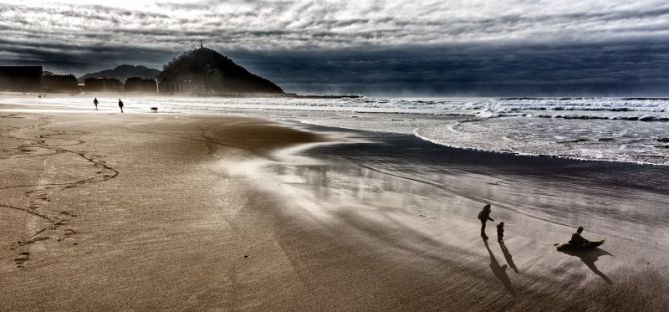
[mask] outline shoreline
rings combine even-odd
[[[159,107],[161,112],[175,113],[192,111],[196,114],[222,114],[233,112],[245,115],[256,115],[261,118],[271,118],[275,115],[281,115],[299,119],[301,115],[318,119],[328,114],[340,115],[340,120],[347,112],[362,119],[386,118],[395,121],[389,116],[400,115],[400,125],[390,133],[412,133],[419,137],[437,144],[457,148],[486,151],[524,156],[551,157],[590,161],[613,162],[620,162],[659,166],[669,166],[664,160],[665,156],[666,140],[662,133],[656,133],[643,140],[641,147],[637,146],[627,138],[622,138],[620,142],[615,138],[602,138],[586,136],[575,141],[582,142],[573,146],[568,142],[557,142],[545,141],[547,145],[556,144],[546,150],[528,149],[523,147],[528,142],[515,146],[507,147],[497,144],[478,143],[471,145],[454,140],[430,138],[429,130],[426,135],[418,133],[425,127],[429,128],[435,126],[435,121],[442,118],[453,121],[474,116],[462,113],[458,114],[447,110],[440,114],[430,110],[413,112],[407,111],[384,112],[381,106],[374,106],[382,111],[366,111],[363,104],[358,111],[355,107],[348,107],[350,103],[337,106],[332,109],[322,109],[312,110],[308,100],[295,102],[292,105],[290,100],[283,101],[288,107],[281,107],[278,100],[273,102],[265,98],[250,98],[236,101],[232,98],[220,98],[221,101],[201,99],[202,103],[195,104],[186,98],[157,97],[134,97],[135,104],[130,104],[126,108],[140,112],[150,112],[148,105]],[[622,122],[632,127],[631,123],[646,124],[650,127],[659,128],[664,127],[666,117],[658,116],[653,117],[659,124],[652,126],[646,121],[630,121],[636,117],[645,120],[646,116],[641,110],[637,115],[633,109],[622,111],[626,114],[630,113],[637,117],[609,116],[605,118],[613,128],[613,123]],[[88,111],[88,98],[84,96],[75,97],[77,105],[69,106],[73,109]],[[420,121],[415,123],[411,129],[404,129],[410,124],[402,124],[401,119],[412,119],[417,117]],[[115,102],[106,99],[104,110],[112,112],[115,108]],[[370,131],[378,131],[373,127],[369,127],[359,124],[348,128],[353,129],[366,129]],[[588,151],[599,148],[605,144],[603,155]],[[59,101],[47,100],[42,105],[57,105]],[[490,119],[485,118],[480,120],[502,120],[508,117],[494,117]],[[556,115],[548,119],[563,119],[569,116]],[[615,144],[622,144],[623,149],[616,150],[611,147]],[[318,124],[313,118],[307,118],[307,122]],[[27,104],[27,101],[16,101],[16,105]],[[178,104],[169,105],[170,99],[174,99]],[[329,125],[329,120],[320,120],[326,122],[319,124]],[[514,115],[510,118],[527,118]],[[133,95],[128,93],[131,103]],[[427,116],[441,116],[434,119]],[[579,152],[584,149],[589,152]],[[262,110],[266,113],[257,113]],[[647,127],[640,125],[634,127]],[[319,103],[318,108],[324,103]],[[543,116],[534,116],[538,118]],[[648,148],[652,150],[643,150]]]
[[[414,134],[410,134],[418,139],[437,145],[452,149],[480,153],[486,153],[494,155],[514,156],[520,159],[538,158],[543,159],[554,159],[581,162],[592,162],[616,165],[632,165],[669,168],[669,164],[661,164],[638,161],[595,159],[545,154],[534,154],[515,152],[498,151],[464,147],[442,143]],[[59,107],[39,108],[34,108],[26,109],[24,105],[20,105],[0,104],[0,107],[10,107],[0,109],[3,111],[20,113],[24,112],[31,113],[65,113],[61,110],[68,107]],[[371,132],[386,133],[396,135],[409,135],[405,133],[373,130],[362,130],[354,128],[350,128],[330,126],[324,126],[312,123],[296,122],[283,123],[287,126],[301,126],[310,127],[316,129],[320,128],[325,129],[338,129],[344,132]],[[203,112],[188,113],[194,116],[202,115],[213,116],[224,116],[237,115],[238,112],[250,111],[254,111],[255,107],[254,108],[238,109],[228,114],[219,112],[207,114]],[[85,110],[80,113],[89,114],[113,114],[116,112],[104,111],[87,111]],[[149,111],[135,112],[126,112],[126,114],[138,114],[143,115],[156,113]],[[162,111],[158,114],[178,115],[183,113],[177,112],[168,112]],[[287,109],[272,109],[272,111],[281,111],[292,112],[295,110]],[[266,119],[264,117],[244,116],[250,118]]]
[[[439,142],[417,134],[416,132],[420,127],[414,129],[412,134],[410,134],[418,139],[437,145],[457,150],[504,155],[516,156],[520,158],[550,158],[573,161],[592,162],[619,164],[624,164],[659,167],[669,167],[669,164],[660,164],[645,162],[640,162],[623,160],[593,159],[566,156],[545,154],[534,154],[517,152],[494,150],[488,150],[475,148],[471,148],[448,144]],[[299,123],[314,127],[315,129],[319,128],[326,129],[340,129],[346,132],[371,132],[386,133],[396,135],[409,135],[408,133],[374,130],[362,130],[362,129],[320,125],[312,123]],[[459,117],[466,117],[466,115],[445,114],[442,116]],[[376,113],[359,112],[355,112],[359,114],[374,114]],[[410,115],[415,113],[395,113],[401,115],[403,114]]]
[[[362,130],[302,123],[298,123],[313,131],[320,131],[349,133],[355,137],[362,137],[365,142],[372,140],[383,142],[387,138],[399,138],[404,141],[412,141],[413,138],[426,144],[417,143],[414,145],[434,145],[435,149],[441,149],[446,153],[457,155],[456,159],[450,159],[455,167],[458,164],[471,166],[494,167],[502,174],[513,173],[503,169],[508,167],[512,170],[523,167],[534,168],[531,170],[539,170],[537,174],[549,174],[564,173],[566,169],[573,168],[572,174],[577,173],[586,174],[589,168],[606,168],[604,174],[611,178],[622,177],[625,172],[632,173],[639,170],[644,171],[648,175],[655,173],[662,175],[654,180],[669,179],[669,165],[665,165],[619,161],[571,158],[551,155],[537,155],[495,151],[467,148],[437,143],[412,134]],[[640,188],[647,188],[646,181],[638,181],[629,185],[635,185]],[[617,174],[616,171],[623,171],[623,174]],[[435,161],[436,157],[429,160]]]

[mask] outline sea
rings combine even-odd
[[[126,112],[150,113],[150,107],[157,107],[159,113],[230,113],[307,124],[350,129],[409,134],[433,143],[451,147],[505,153],[601,161],[626,162],[665,166],[669,166],[669,98],[552,97],[486,98],[462,97],[428,98],[365,97],[355,98],[241,98],[128,96],[123,98]],[[0,103],[30,105],[51,105],[59,107],[90,110],[93,106],[90,96],[49,96],[43,98],[11,97],[0,99]],[[100,97],[101,111],[116,111],[118,99]]]

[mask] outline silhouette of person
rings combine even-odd
[[[486,223],[488,220],[493,221],[495,220],[491,218],[490,219],[491,208],[490,204],[486,204],[483,208],[479,213],[477,217],[481,222],[481,236],[484,240],[488,238],[485,232]]]
[[[98,109],[98,103],[99,103],[97,99],[98,98],[94,98],[93,102],[96,110]]]
[[[499,242],[503,242],[504,232],[504,222],[500,222],[497,226],[497,232],[498,240]]]
[[[124,105],[122,101],[121,102],[121,98],[120,100],[119,98],[118,105],[121,111],[121,113],[123,113],[123,109]]]
[[[583,227],[581,226],[579,226],[576,233],[573,234],[570,241],[569,242],[570,244],[578,246],[581,246],[589,242],[589,241],[581,236],[582,230],[583,232]]]

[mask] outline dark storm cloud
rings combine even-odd
[[[296,52],[267,52],[262,54],[240,51],[230,53],[236,60],[257,72],[272,78],[287,89],[300,92],[353,92],[366,94],[499,95],[509,96],[532,95],[632,95],[636,94],[665,95],[669,81],[669,43],[621,42],[602,44],[510,46],[466,45],[437,46],[428,48],[403,47],[360,51],[356,50]]]
[[[560,93],[570,88],[576,92],[660,92],[666,80],[669,31],[669,3],[652,0],[629,1],[517,1],[507,0],[403,1],[395,0],[361,1],[272,0],[232,1],[195,0],[117,1],[88,0],[66,3],[32,0],[25,0],[19,3],[0,0],[0,63],[44,64],[46,68],[80,74],[125,63],[138,63],[158,67],[178,53],[196,46],[202,39],[207,46],[232,55],[239,62],[277,82],[289,90],[320,92],[384,92],[391,90],[424,93]]]
[[[38,46],[18,44],[9,40],[0,39],[0,51],[4,51],[0,56],[0,64],[42,65],[48,70],[79,75],[85,72],[96,71],[102,68],[114,67],[120,64],[147,64],[153,66],[159,66],[172,56],[171,52],[121,45],[122,46],[108,45],[73,46],[64,43],[46,43]]]

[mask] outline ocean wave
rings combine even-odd
[[[669,137],[657,136],[663,133],[664,125],[651,131],[642,125],[618,125],[612,128],[606,123],[600,122],[586,126],[577,120],[565,120],[559,124],[533,121],[524,121],[512,118],[507,120],[499,119],[469,119],[449,124],[427,126],[414,128],[413,135],[423,140],[445,146],[462,149],[518,155],[552,157],[593,161],[604,161],[669,166]]]
[[[655,122],[669,122],[669,117],[647,116],[604,116],[582,115],[561,115],[539,114],[534,115],[532,114],[525,114],[526,117],[547,118],[570,119],[593,120],[611,120],[632,121]],[[505,115],[499,114],[496,116],[502,117]]]
[[[569,155],[545,153],[529,153],[517,151],[500,150],[479,148],[474,147],[462,146],[442,142],[438,140],[425,136],[423,136],[416,132],[414,132],[414,136],[422,140],[435,144],[451,148],[483,152],[532,157],[544,157],[566,159],[582,161],[591,161],[615,163],[629,163],[641,165],[658,166],[663,166],[661,167],[669,166],[669,160],[663,157],[660,159],[665,162],[662,163],[650,161],[623,159],[608,159],[584,157]],[[669,145],[657,146],[661,148],[669,149]],[[651,158],[657,158],[652,156],[651,156]]]

